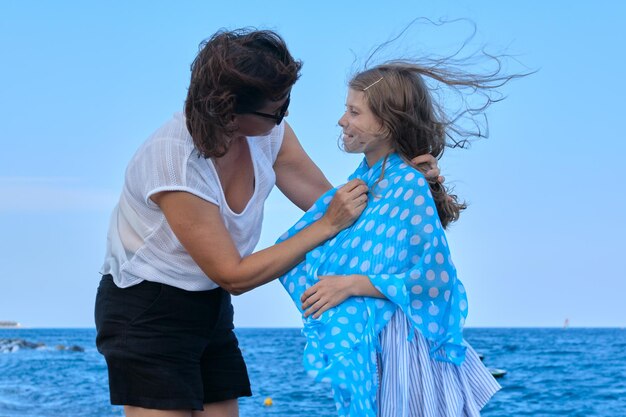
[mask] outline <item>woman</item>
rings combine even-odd
[[[301,63],[293,59],[281,37],[270,31],[241,30],[218,33],[205,42],[193,64],[184,114],[177,114],[154,133],[139,149],[127,167],[123,192],[111,218],[106,255],[95,307],[98,350],[107,358],[111,403],[125,406],[126,416],[238,416],[237,397],[251,395],[246,367],[233,332],[233,313],[229,294],[240,294],[275,279],[302,259],[305,253],[352,223],[365,207],[367,188],[361,180],[350,181],[336,193],[327,213],[308,228],[289,240],[252,254],[259,237],[265,200],[275,183],[296,206],[307,210],[319,196],[332,187],[303,150],[291,128],[282,120],[288,113],[291,89],[299,76]],[[432,156],[419,159],[434,164],[434,176],[438,173]]]
[[[478,90],[488,90],[511,78],[492,76],[481,78],[401,61],[393,61],[359,73],[350,81],[345,114],[340,119],[345,151],[352,153],[363,153],[365,158],[350,179],[362,179],[370,189],[368,206],[353,225],[307,254],[306,259],[280,279],[304,316],[304,334],[307,338],[304,360],[306,370],[319,381],[331,381],[339,416],[478,416],[481,408],[500,387],[461,335],[467,312],[467,297],[452,262],[444,229],[465,207],[439,183],[427,180],[409,161],[408,155],[427,151],[438,158],[442,155],[447,138],[455,129],[433,99],[424,78],[429,78],[449,86],[462,85]],[[330,190],[316,202],[300,221],[279,240],[291,237],[325,212],[334,192]]]

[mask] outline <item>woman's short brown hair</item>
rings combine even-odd
[[[238,129],[233,119],[234,114],[259,110],[267,100],[277,101],[286,96],[299,77],[302,64],[291,56],[284,41],[277,33],[268,30],[238,29],[233,31],[220,31],[201,43],[199,52],[191,66],[191,79],[185,104],[185,113],[187,127],[199,152],[206,158],[223,156],[228,149],[232,133]]]

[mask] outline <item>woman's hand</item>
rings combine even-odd
[[[446,179],[442,176],[440,176],[440,170],[438,166],[438,162],[436,158],[429,154],[426,154],[415,157],[411,161],[416,167],[420,172],[422,172],[427,179],[434,179],[436,178],[439,183],[443,183]]]
[[[337,233],[353,224],[355,220],[359,217],[366,206],[368,199],[367,193],[368,188],[362,180],[357,179],[353,179],[337,190],[324,216],[320,221],[326,221]]]
[[[348,298],[353,295],[351,291],[353,275],[344,275],[342,276],[319,276],[319,282],[305,291],[301,298],[302,304],[302,308],[305,317],[313,315],[314,320],[318,318],[327,310],[340,304]]]

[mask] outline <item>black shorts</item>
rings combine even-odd
[[[169,410],[173,409],[202,410],[204,404],[238,398],[244,396],[251,396],[250,385],[246,367],[233,330],[233,310],[229,293],[220,288],[208,291],[191,292],[163,284],[146,281],[124,289],[117,287],[109,275],[104,275],[100,283],[96,299],[95,314],[97,332],[96,345],[107,361],[111,403],[115,405],[127,405],[153,409]]]

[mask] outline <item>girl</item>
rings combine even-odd
[[[444,229],[465,207],[440,184],[428,180],[409,162],[408,155],[426,152],[440,158],[446,144],[446,135],[456,130],[433,100],[423,77],[430,77],[448,85],[463,85],[478,89],[490,89],[501,79],[457,75],[408,62],[394,61],[359,73],[350,81],[345,113],[338,122],[343,130],[343,144],[347,153],[364,153],[365,159],[350,178],[363,180],[370,189],[368,206],[353,225],[307,254],[306,259],[280,279],[302,313],[306,339],[304,365],[308,372],[318,380],[331,382],[339,416],[477,416],[481,408],[500,387],[461,335],[467,312],[467,298],[452,261]],[[298,223],[281,238],[288,238],[306,227],[325,212],[333,194],[332,190],[320,198]]]

